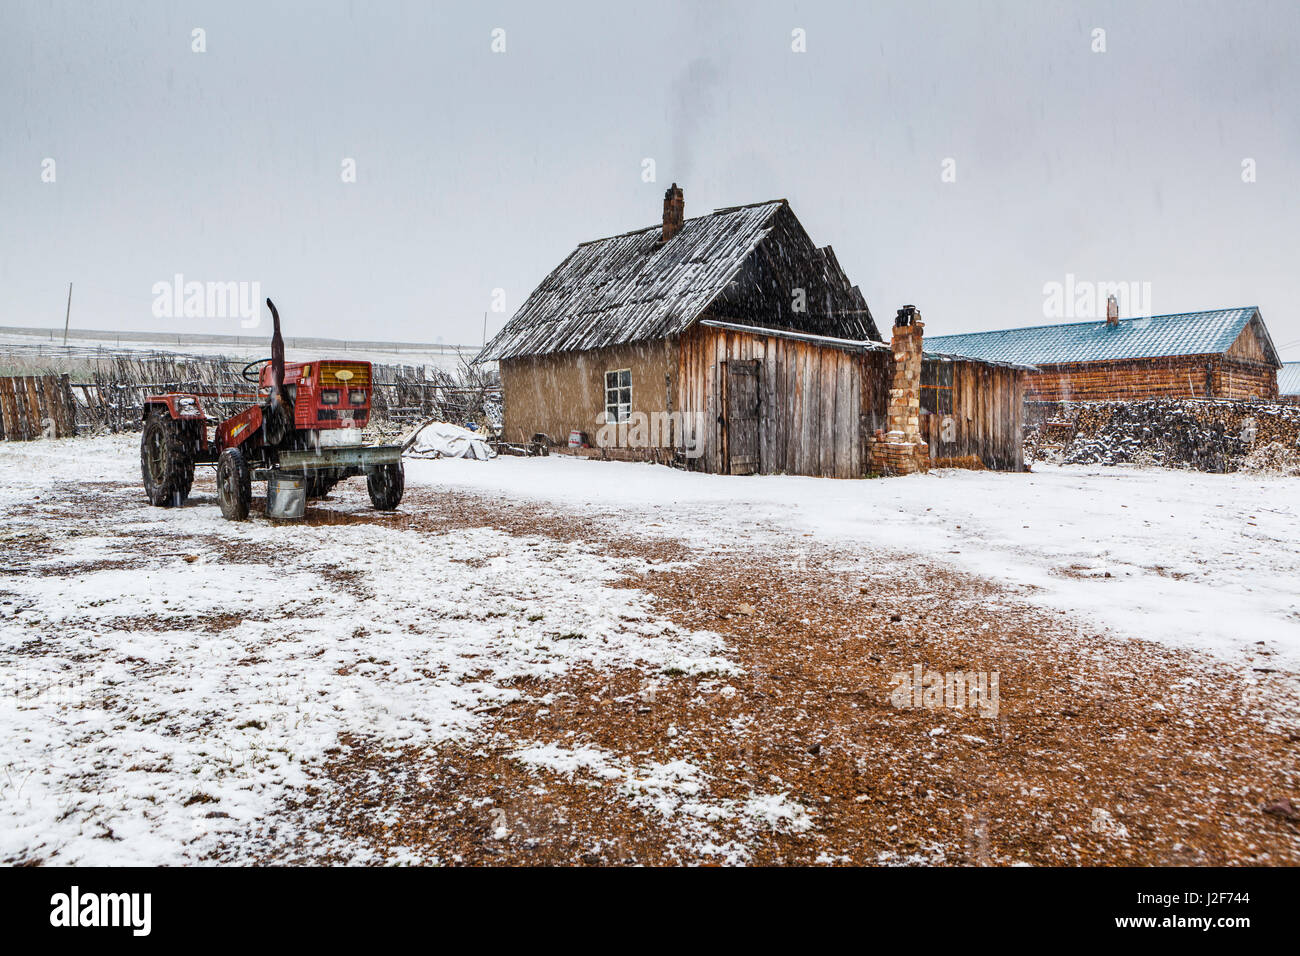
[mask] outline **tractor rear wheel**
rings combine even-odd
[[[369,470],[367,474],[367,488],[373,505],[378,511],[393,511],[400,503],[404,490],[404,467],[399,463],[380,465]]]
[[[141,470],[147,497],[152,505],[165,507],[178,506],[187,499],[193,483],[194,463],[184,427],[163,413],[151,413],[146,420],[141,439]]]
[[[247,463],[239,449],[228,449],[221,453],[218,461],[216,478],[219,502],[223,517],[228,520],[239,521],[247,519],[251,505],[251,478]]]

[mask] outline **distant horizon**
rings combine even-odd
[[[269,328],[255,328],[237,332],[202,332],[190,330],[110,329],[78,329],[75,324],[69,326],[68,337],[92,337],[98,335],[108,338],[126,336],[178,337],[195,340],[245,339],[270,338]],[[353,338],[319,335],[296,335],[286,331],[285,340],[313,340],[381,345],[455,348],[460,350],[481,349],[485,343]],[[1070,325],[1105,324],[1106,318],[1088,318],[1063,321],[1046,320],[1037,324],[986,329],[973,329],[960,332],[927,332],[925,339],[974,334],[1021,331]],[[1119,315],[1120,322],[1252,309],[1259,312],[1267,328],[1267,318],[1257,305],[1237,305],[1193,310],[1184,312]],[[64,328],[60,326],[0,326],[0,334],[50,333],[52,337],[61,336]],[[888,318],[872,311],[872,316],[882,328],[882,336],[889,327]],[[640,232],[651,227],[629,231]],[[918,309],[923,320],[924,312]]]
[[[136,337],[138,341],[150,342],[153,336],[160,340],[167,338],[182,338],[203,345],[202,339],[213,340],[235,339],[252,340],[263,338],[269,342],[270,330],[252,329],[240,332],[201,332],[176,330],[122,329],[80,329],[70,326],[67,337],[93,338]],[[329,336],[284,334],[285,341],[313,340],[356,344],[360,346],[374,345],[383,346],[415,346],[423,348],[480,349],[483,343],[462,343],[404,340],[370,339],[357,337],[343,338]],[[52,339],[61,339],[64,330],[61,325],[57,327],[31,326],[0,326],[0,334],[42,336],[48,332]],[[222,344],[219,340],[211,344]],[[1,351],[5,343],[0,343]]]

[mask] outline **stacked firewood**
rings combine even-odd
[[[1170,467],[1186,467],[1217,473],[1236,471],[1253,450],[1273,443],[1289,449],[1300,449],[1300,408],[1288,404],[1156,399],[1132,402],[1058,403],[1026,403],[1025,458],[1029,461],[1054,461],[1070,464],[1149,464]]]

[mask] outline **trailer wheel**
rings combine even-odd
[[[306,490],[308,499],[320,499],[328,495],[341,479],[327,474],[320,474],[316,475],[308,474],[306,478]]]
[[[367,472],[367,487],[373,506],[379,511],[390,511],[396,509],[404,493],[404,469],[402,463],[398,463],[375,466]]]
[[[189,442],[180,423],[175,422],[164,413],[151,413],[146,420],[141,439],[141,471],[147,498],[152,505],[165,507],[178,506],[186,500],[192,487],[194,468]]]
[[[228,520],[238,521],[247,520],[251,505],[251,476],[246,462],[241,452],[237,449],[228,449],[221,453],[218,462],[216,479],[220,506],[223,517]]]

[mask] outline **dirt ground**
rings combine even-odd
[[[637,567],[611,586],[649,594],[654,614],[682,629],[721,634],[734,668],[714,673],[640,667],[571,667],[555,678],[524,678],[518,697],[483,708],[480,730],[455,744],[404,745],[347,731],[301,786],[254,821],[236,822],[220,807],[187,807],[232,823],[205,858],[219,863],[432,862],[454,865],[613,864],[1286,865],[1300,864],[1299,717],[1292,681],[1268,666],[1233,667],[1215,657],[1114,635],[1038,605],[990,580],[958,574],[923,558],[831,547],[811,535],[764,536],[765,545],[691,543],[635,523],[587,520],[577,512],[485,494],[410,486],[400,513],[383,515],[362,506],[364,486],[344,490],[309,508],[309,526],[373,524],[417,536],[489,528],[513,537],[578,543]],[[15,508],[6,574],[19,575],[55,550],[54,527],[62,534],[101,534],[119,498],[138,497],[134,483],[106,480],[56,487]],[[139,523],[116,531],[131,543],[103,560],[57,566],[74,594],[78,575],[103,569],[144,567],[165,548],[202,549],[226,562],[275,566],[275,534],[257,544],[219,524],[165,541]],[[920,674],[963,672],[997,680],[996,707],[898,693],[897,684]],[[209,613],[182,619],[187,629],[227,640],[244,622],[237,614]],[[319,570],[340,593],[359,586],[347,568]],[[201,471],[193,492],[199,508],[213,503],[212,477]],[[145,617],[115,621],[111,633],[151,626]],[[23,643],[21,654],[41,655],[40,640]]]
[[[512,533],[584,540],[615,553],[674,563],[619,583],[653,594],[657,611],[682,626],[724,634],[743,673],[724,676],[583,671],[529,687],[525,699],[496,709],[488,740],[465,746],[391,748],[379,740],[344,738],[319,782],[284,808],[284,813],[372,851],[374,860],[400,861],[407,848],[449,864],[672,864],[741,861],[753,864],[1164,865],[1267,865],[1300,863],[1300,822],[1287,801],[1296,797],[1299,732],[1294,699],[1268,693],[1268,669],[1247,679],[1210,658],[1102,635],[1002,592],[995,584],[927,565],[790,541],[789,554],[735,554],[586,526],[576,515],[469,495],[412,489],[399,516],[335,515],[325,501],[309,520],[392,523],[414,534],[487,525]],[[676,799],[630,799],[629,781],[579,769],[548,771],[515,758],[522,745],[592,746],[640,765],[685,761],[706,773],[714,803],[740,802],[760,784],[783,791],[807,813],[797,827],[763,826],[737,817],[708,818],[709,839],[686,839],[700,818]],[[895,674],[928,671],[998,673],[997,717],[966,709],[894,706]],[[309,859],[277,839],[273,820],[237,841],[266,862],[289,863]]]

